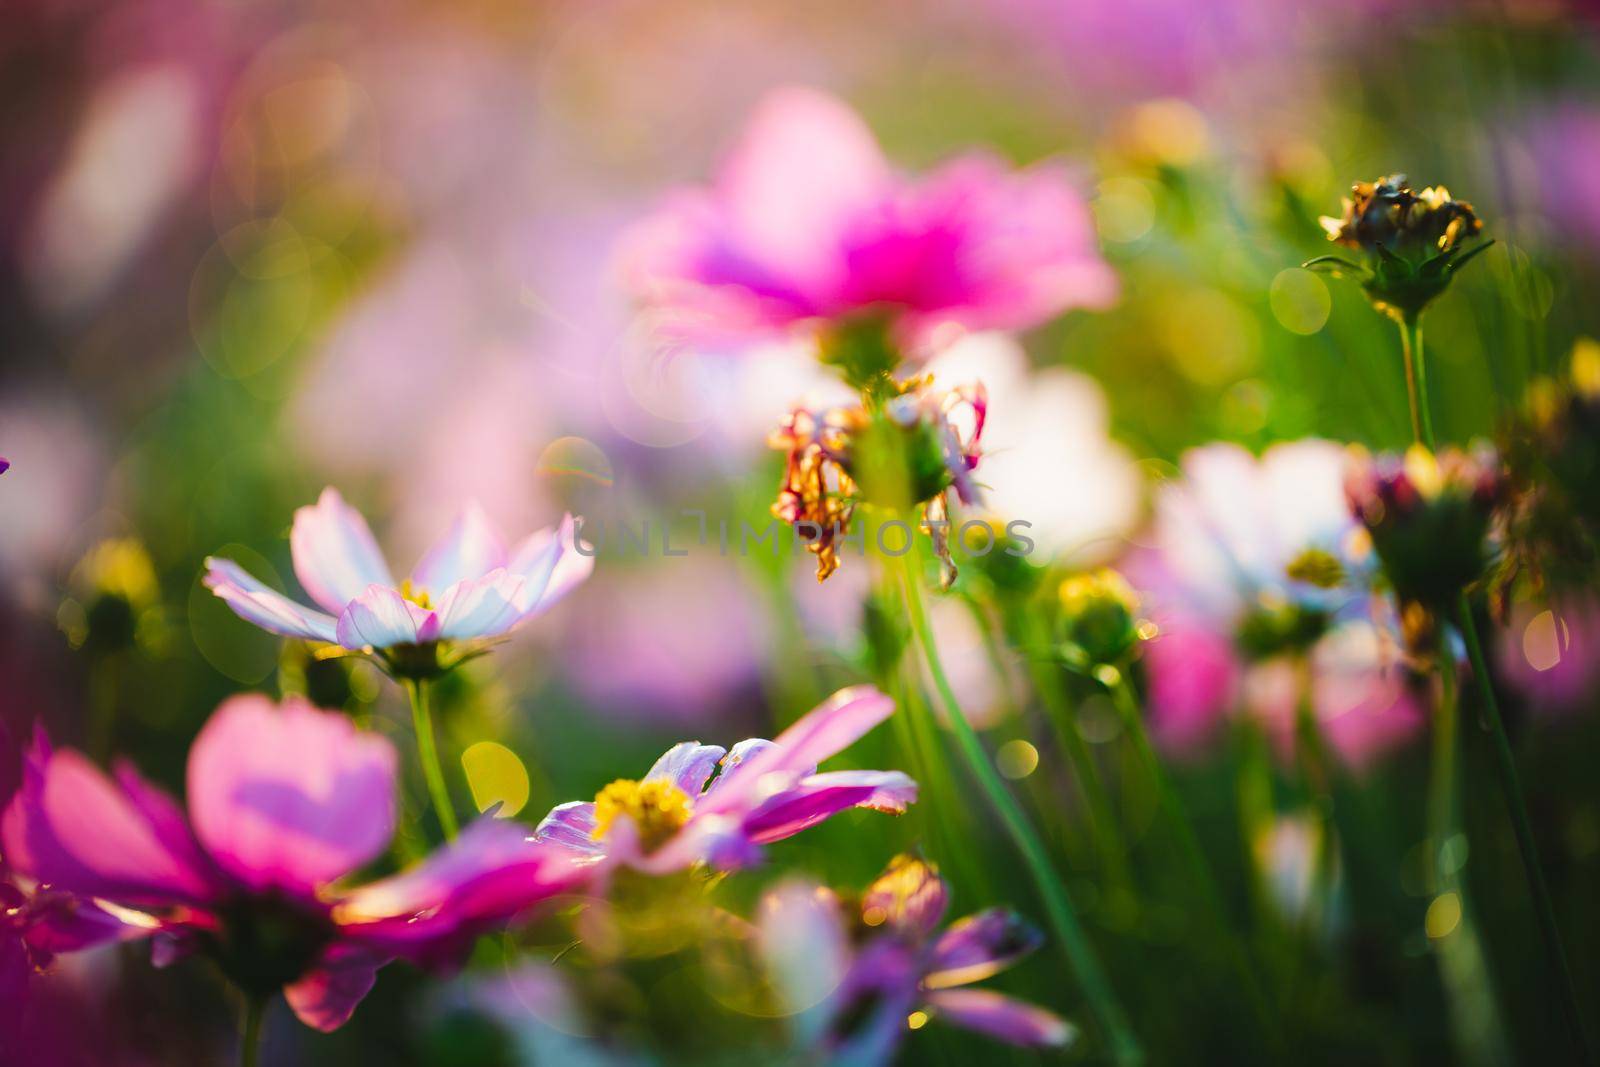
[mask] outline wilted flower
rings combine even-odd
[[[948,585],[956,576],[948,545],[948,494],[952,489],[963,504],[977,504],[980,495],[972,474],[981,460],[980,440],[987,414],[987,397],[981,383],[944,392],[934,389],[928,376],[888,383],[888,395],[860,405],[817,412],[795,408],[769,437],[769,446],[787,452],[784,480],[771,512],[792,526],[818,560],[818,580],[826,580],[839,566],[838,543],[845,535],[858,503],[866,503],[897,513],[919,505]]]
[[[1416,444],[1403,455],[1374,456],[1359,448],[1352,449],[1345,483],[1347,499],[1354,515],[1364,524],[1392,585],[1403,601],[1414,601],[1431,610],[1447,607],[1464,588],[1483,577],[1489,563],[1487,540],[1495,507],[1503,496],[1503,482],[1497,457],[1486,447],[1470,453],[1448,447],[1436,455]]]
[[[569,802],[556,806],[537,827],[535,838],[578,854],[658,875],[703,863],[722,870],[755,863],[761,846],[791,836],[849,808],[862,807],[899,814],[916,798],[917,784],[898,771],[816,771],[818,762],[842,750],[893,713],[893,701],[869,685],[842,689],[773,740],[749,739],[728,748],[689,741],[672,746],[640,780],[620,779],[604,787],[592,802]]]
[[[1351,197],[1344,200],[1342,217],[1324,217],[1320,220],[1331,241],[1367,254],[1364,267],[1333,256],[1317,257],[1305,266],[1357,273],[1374,306],[1400,320],[1415,318],[1425,306],[1444,291],[1462,266],[1493,243],[1489,241],[1464,251],[1464,244],[1483,230],[1471,204],[1454,200],[1443,186],[1429,187],[1419,193],[1412,191],[1405,176],[1397,174],[1353,185]]]
[[[952,161],[920,181],[895,175],[863,122],[844,103],[814,90],[786,87],[765,98],[711,187],[681,191],[629,236],[622,255],[625,280],[634,293],[665,316],[668,329],[705,339],[742,342],[805,324],[829,327],[859,316],[890,318],[900,343],[926,341],[938,327],[1019,330],[1076,306],[1103,307],[1116,296],[1116,279],[1099,255],[1087,206],[1064,171],[1047,165],[1020,173],[983,154]]]
[[[426,676],[457,664],[482,644],[543,613],[592,572],[593,557],[577,550],[572,516],[564,517],[559,527],[535,532],[509,552],[479,507],[465,509],[444,537],[426,552],[405,582],[396,583],[364,519],[333,488],[326,488],[315,505],[297,509],[290,538],[296,576],[320,610],[299,604],[263,585],[230,560],[208,557],[205,584],[241,617],[273,633],[368,651],[399,676]],[[455,658],[440,658],[442,644],[456,648]]]
[[[815,989],[830,993],[813,1011],[811,1041],[834,1063],[880,1064],[890,1062],[907,1031],[938,1019],[1019,1046],[1064,1046],[1076,1036],[1073,1026],[1051,1012],[994,991],[962,988],[1001,972],[1039,947],[1043,938],[1009,909],[993,908],[965,917],[939,930],[948,902],[948,888],[931,863],[902,854],[848,907],[828,890],[796,884],[782,887],[765,899],[759,927],[760,942],[781,994],[803,1009],[816,1004]],[[816,974],[829,967],[839,973]]]
[[[566,851],[536,844],[516,825],[486,818],[412,870],[348,892],[334,887],[385,850],[396,825],[396,751],[385,738],[360,732],[344,717],[292,700],[280,706],[254,695],[233,698],[219,707],[190,749],[187,785],[188,815],[126,765],[111,779],[73,750],[52,751],[41,732],[27,758],[21,789],[0,819],[0,837],[8,864],[39,884],[90,899],[124,923],[119,936],[155,936],[158,965],[191,951],[205,951],[247,993],[266,997],[282,989],[298,1017],[325,1031],[342,1025],[371,987],[376,970],[395,955],[435,963],[462,952],[472,936],[582,882],[586,872]]]

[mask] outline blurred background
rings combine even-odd
[[[1532,377],[1559,370],[1580,338],[1600,334],[1600,13],[1588,0],[900,0],[879,4],[593,0],[271,4],[242,0],[15,0],[0,32],[0,449],[0,719],[14,737],[38,717],[59,741],[125,757],[177,790],[189,741],[221,697],[244,688],[305,692],[409,743],[398,692],[365,666],[312,661],[236,618],[198,583],[206,554],[228,554],[277,587],[294,589],[286,534],[293,510],[333,483],[367,514],[401,569],[474,498],[513,536],[556,520],[563,510],[692,532],[684,508],[762,526],[780,469],[763,436],[793,401],[824,388],[802,350],[733,357],[668,347],[634,316],[614,274],[617,235],[677,184],[703,180],[764,91],[792,82],[831,90],[860,110],[897,164],[913,170],[981,145],[1022,164],[1058,156],[1074,167],[1124,291],[1112,310],[1074,313],[1024,338],[969,337],[944,359],[992,388],[992,481],[1052,554],[1088,565],[1138,544],[1149,498],[1186,448],[1220,438],[1252,447],[1312,435],[1398,448],[1410,440],[1396,336],[1356,289],[1296,266],[1327,247],[1318,223],[1355,181],[1399,170],[1474,203],[1497,243],[1428,316],[1435,413],[1442,439],[1489,435]],[[686,559],[604,552],[594,578],[502,653],[455,676],[443,696],[445,747],[480,808],[499,800],[526,819],[645,767],[668,742],[769,734],[840,685],[867,677],[860,565],[818,588],[809,559],[727,558],[695,546]],[[1360,786],[1392,908],[1360,911],[1286,980],[1298,1055],[1313,1062],[1444,1062],[1458,1056],[1414,870],[1426,752],[1424,743],[1395,753]],[[159,983],[135,949],[66,960],[40,995],[59,1007],[63,1063],[212,1064],[230,1052],[234,1009],[202,963],[184,964]],[[578,1046],[540,1044],[471,992],[499,959],[490,950],[466,979],[441,991],[396,966],[343,1032],[317,1036],[280,1013],[269,1022],[266,1063],[500,1063],[536,1044],[550,1063],[582,1062]],[[1538,726],[1525,769],[1584,996],[1596,1003],[1600,826],[1594,723],[1577,713]],[[1193,918],[1160,905],[1130,930],[1083,885],[1091,923],[1156,1060],[1226,1053],[1237,1006],[1217,990],[1217,971],[1172,956]],[[1506,849],[1472,866],[1513,1036],[1481,1059],[1549,1060],[1534,940],[1497,798],[1468,765],[1466,812]],[[1059,753],[1014,713],[1017,665],[987,647],[954,597],[936,605],[936,622],[969,707],[983,716],[1025,796],[1045,812],[1060,805]],[[865,883],[895,850],[926,842],[922,824],[854,813],[783,847],[784,864],[845,885]],[[938,855],[956,884],[955,915],[1003,901],[1038,916],[1007,845],[974,815],[962,859]],[[668,970],[645,989],[681,1057],[718,1062],[717,1029],[692,1027],[694,974]],[[1229,834],[1227,766],[1182,772],[1205,837]],[[1080,1005],[1046,952],[1001,983],[1076,1017]],[[907,1062],[1037,1060],[931,1031],[912,1035]],[[1273,842],[1293,883],[1293,826]],[[870,738],[851,760],[882,760]]]

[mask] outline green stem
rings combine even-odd
[[[1132,894],[1132,877],[1128,865],[1128,849],[1118,829],[1112,806],[1094,758],[1077,727],[1076,717],[1062,688],[1058,663],[1051,658],[1048,638],[1036,614],[1028,613],[1030,651],[1026,657],[1036,690],[1054,727],[1056,738],[1073,766],[1075,784],[1086,809],[1093,835],[1112,884]]]
[[[251,995],[247,998],[241,1033],[239,1052],[239,1067],[255,1067],[258,1061],[261,1033],[266,999],[257,995]]]
[[[1456,777],[1458,710],[1455,695],[1454,667],[1450,657],[1441,656],[1439,662],[1441,686],[1440,698],[1434,712],[1428,807],[1428,839],[1430,854],[1429,874],[1433,881],[1433,893],[1442,892],[1451,879],[1444,867],[1443,848],[1456,830]]]
[[[406,684],[411,703],[414,729],[421,765],[435,815],[439,822],[447,840],[454,840],[458,833],[458,825],[445,782],[437,751],[425,680],[411,679]]]
[[[1552,969],[1556,972],[1564,1009],[1581,1062],[1594,1063],[1575,987],[1537,850],[1512,751],[1505,730],[1467,596],[1463,592],[1457,606],[1457,621],[1480,693],[1485,727],[1491,738],[1496,768],[1519,848],[1533,904]]]
[[[1015,798],[1006,789],[953,692],[942,665],[921,594],[916,554],[911,551],[900,557],[904,597],[911,624],[946,712],[959,750],[984,793],[1017,846],[1042,897],[1051,924],[1097,1018],[1105,1030],[1115,1061],[1125,1064],[1142,1063],[1143,1054],[1079,921],[1060,877],[1052,867],[1038,835]]]
[[[1278,1041],[1264,993],[1256,974],[1238,941],[1229,930],[1230,924],[1214,875],[1184,804],[1174,788],[1150,739],[1132,687],[1123,672],[1114,667],[1099,668],[1095,675],[1109,690],[1124,727],[1156,791],[1159,805],[1177,836],[1195,884],[1217,924],[1217,931],[1227,946],[1229,959],[1245,987],[1246,996],[1268,1040]]]
[[[1401,319],[1400,328],[1414,440],[1434,451],[1436,446],[1428,400],[1426,369],[1420,314],[1413,314]]]

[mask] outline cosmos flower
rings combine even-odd
[[[440,541],[427,551],[404,582],[396,583],[364,519],[333,488],[326,488],[316,504],[296,511],[290,541],[296,576],[318,608],[303,606],[272,590],[230,560],[208,557],[205,584],[241,617],[273,633],[373,652],[396,674],[430,673],[453,665],[484,640],[498,637],[545,611],[590,574],[594,558],[575,549],[572,516],[565,516],[558,528],[535,532],[509,552],[479,507],[467,507]],[[463,649],[454,660],[440,660],[437,649],[445,642]]]
[[[22,787],[0,819],[0,840],[9,863],[22,875],[52,889],[91,899],[139,935],[154,936],[158,965],[195,950],[211,955],[225,974],[251,996],[282,992],[305,1023],[328,1031],[343,1024],[374,982],[376,970],[394,956],[441,964],[463,952],[473,936],[581,883],[585,869],[564,851],[535,844],[514,824],[481,819],[453,843],[410,870],[351,891],[338,886],[385,850],[396,826],[396,752],[387,739],[358,731],[347,718],[293,699],[277,707],[263,696],[235,696],[217,709],[190,750],[187,781],[188,815],[126,765],[110,778],[73,750],[53,751],[41,732],[27,758]]]
[[[702,340],[744,343],[803,325],[824,325],[862,316],[888,316],[902,341],[926,341],[938,327],[1021,330],[1072,307],[1103,307],[1116,296],[1116,279],[1099,255],[1087,205],[1063,171],[1048,165],[1017,173],[986,154],[962,156],[918,180],[895,175],[863,121],[839,100],[814,90],[790,87],[765,97],[711,187],[682,190],[626,237],[622,255],[625,282],[638,298],[661,313],[668,329]]]
[[[891,861],[883,874],[847,907],[829,890],[796,884],[781,887],[764,900],[757,936],[781,994],[808,1012],[809,1039],[826,1052],[827,1063],[889,1063],[906,1032],[935,1018],[1019,1046],[1064,1046],[1074,1038],[1074,1027],[1053,1013],[994,991],[963,988],[1006,969],[1039,947],[1043,938],[1010,910],[992,907],[939,929],[948,904],[948,887],[931,864],[903,854]]]
[[[839,566],[838,542],[844,538],[858,503],[865,502],[898,512],[918,505],[942,566],[944,585],[954,581],[955,569],[949,550],[948,496],[952,489],[962,504],[973,505],[981,499],[973,474],[981,459],[980,442],[987,416],[987,395],[981,383],[946,391],[935,389],[927,375],[887,384],[886,395],[858,405],[817,412],[797,407],[769,437],[768,445],[786,453],[784,480],[771,513],[792,526],[818,560],[818,581],[826,580]]]
[[[1482,232],[1483,225],[1470,203],[1454,200],[1442,185],[1413,192],[1405,176],[1398,174],[1355,184],[1340,217],[1324,217],[1320,220],[1329,240],[1365,254],[1365,264],[1354,264],[1335,256],[1318,257],[1307,263],[1307,267],[1357,275],[1376,308],[1400,320],[1416,317],[1426,305],[1443,292],[1460,268],[1491,245],[1488,241],[1466,250],[1465,243]]]
[[[1307,686],[1315,721],[1332,750],[1357,767],[1413,735],[1423,720],[1402,661],[1393,608],[1370,593],[1376,565],[1367,538],[1350,514],[1343,488],[1348,453],[1333,442],[1305,440],[1274,445],[1258,459],[1236,445],[1214,444],[1190,451],[1182,459],[1183,478],[1165,485],[1157,495],[1151,548],[1129,558],[1124,567],[1143,596],[1158,635],[1143,646],[1153,735],[1170,751],[1194,751],[1240,704],[1278,737],[1292,737],[1293,715]]]
[[[893,701],[868,685],[840,690],[773,740],[749,739],[728,748],[689,741],[672,746],[640,780],[617,779],[600,791],[593,802],[569,802],[556,806],[539,825],[534,837],[584,856],[658,875],[701,863],[728,870],[756,862],[762,845],[788,838],[849,808],[860,807],[898,814],[917,798],[917,784],[902,772],[862,770],[817,772],[817,763],[845,748],[893,713]]]

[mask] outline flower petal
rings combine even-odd
[[[443,538],[430,547],[412,571],[412,581],[418,587],[435,592],[441,591],[461,581],[480,578],[497,569],[505,567],[507,561],[505,545],[486,514],[477,503],[473,502],[463,509]]]
[[[840,771],[808,776],[796,786],[765,801],[743,821],[745,833],[757,844],[764,844],[790,837],[848,808],[864,807],[899,814],[917,797],[917,784],[904,773],[893,771]]]
[[[284,996],[296,1016],[307,1025],[324,1033],[336,1030],[348,1021],[357,1006],[375,984],[377,970],[388,962],[388,957],[359,946],[335,944],[304,975],[284,988]]]
[[[316,505],[303,507],[296,511],[290,537],[291,551],[296,574],[305,590],[319,605],[337,615],[370,585],[394,586],[395,582],[364,518],[345,502],[337,490],[330,487],[324,489]]]
[[[348,649],[385,648],[405,644],[422,644],[438,639],[440,622],[438,614],[407,600],[393,587],[373,584],[347,606],[339,618],[336,630],[338,642]]]
[[[383,851],[393,835],[396,819],[397,752],[386,738],[357,730],[344,715],[319,711],[304,701],[292,699],[279,706],[261,695],[245,695],[225,701],[208,721],[191,749],[188,766],[188,801],[196,834],[219,865],[252,891],[278,890],[307,897],[326,884],[354,871]]]
[[[171,801],[139,780],[131,770],[122,771],[123,782],[139,782],[139,796],[134,798],[81,755],[68,749],[51,753],[41,739],[37,740],[24,771],[24,783],[0,821],[0,841],[8,864],[33,879],[71,892],[135,906],[206,905],[219,893],[218,882]]]
[[[574,801],[556,805],[536,827],[533,836],[536,841],[547,842],[590,856],[597,856],[605,853],[605,847],[592,836],[597,826],[594,802]]]
[[[980,981],[1008,967],[1040,946],[1043,938],[1036,929],[1007,908],[991,908],[960,919],[947,928],[935,943],[924,985],[932,989],[946,988]]]
[[[483,816],[453,841],[410,870],[352,891],[335,906],[333,915],[342,935],[425,964],[438,965],[456,962],[478,934],[504,923],[544,901],[578,889],[586,880],[594,863],[555,843],[535,840],[523,825]]]
[[[585,580],[593,571],[595,555],[593,550],[578,551],[575,519],[569,513],[557,526],[533,533],[519,545],[506,569],[525,578],[524,588],[518,598],[518,608],[524,618],[534,617],[549,609]]]
[[[329,642],[335,641],[335,620],[332,616],[296,603],[260,582],[231,560],[209,556],[205,562],[207,572],[202,583],[223,600],[242,618],[270,632],[286,636]]]
[[[1063,1047],[1075,1040],[1078,1032],[1073,1025],[1055,1014],[1037,1006],[988,990],[941,990],[927,996],[927,1003],[939,1017],[946,1021],[1014,1045]]]
[[[788,776],[796,779],[810,772],[819,762],[841,751],[894,712],[894,701],[872,686],[856,686],[840,690],[786,730],[770,746],[748,756],[701,804],[713,811],[727,811],[758,803],[779,790],[770,784]]]
[[[688,741],[676,744],[660,757],[645,776],[643,781],[668,780],[693,799],[700,795],[715,768],[727,751],[724,747]]]
[[[439,619],[438,634],[440,638],[461,640],[499,636],[517,624],[522,616],[516,604],[525,584],[524,579],[503,569],[497,569],[480,578],[462,580],[449,587],[434,610]]]

